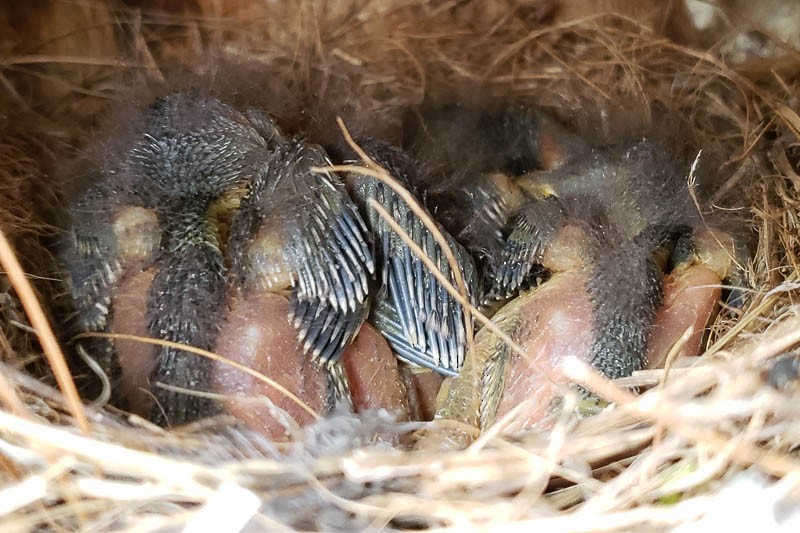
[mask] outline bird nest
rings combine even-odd
[[[702,23],[680,3],[581,1],[562,6],[555,0],[436,1],[432,0],[258,2],[130,2],[128,6],[83,0],[8,7],[0,20],[0,94],[5,112],[0,117],[0,255],[3,271],[0,401],[0,521],[7,530],[58,529],[159,529],[185,526],[224,531],[251,529],[314,529],[516,527],[562,530],[665,530],[677,527],[788,524],[800,497],[800,400],[795,381],[776,386],[765,381],[775,359],[800,344],[800,315],[794,303],[797,294],[800,139],[796,75],[800,59],[789,38],[760,28],[757,55],[751,49],[753,35],[732,10]],[[577,368],[571,377],[613,404],[594,416],[580,419],[569,409],[546,430],[507,434],[502,420],[464,450],[410,449],[374,435],[408,435],[425,429],[425,423],[397,423],[381,412],[360,416],[337,413],[302,430],[292,443],[275,443],[216,418],[169,431],[109,407],[80,403],[57,339],[63,338],[62,289],[48,248],[59,233],[62,166],[84,146],[118,101],[130,97],[130,79],[166,82],[196,75],[214,78],[213,65],[222,61],[249,65],[233,83],[251,86],[246,75],[260,69],[294,93],[291,106],[320,110],[320,101],[358,113],[373,112],[391,126],[391,111],[431,101],[502,99],[537,103],[567,118],[578,110],[667,109],[685,125],[683,133],[723,154],[722,173],[726,178],[712,199],[713,210],[736,212],[743,221],[753,259],[746,269],[745,306],[721,311],[706,337],[703,355],[694,362],[639,372],[615,383]]]

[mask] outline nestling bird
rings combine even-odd
[[[526,200],[525,192],[515,180],[520,176],[558,167],[574,154],[587,150],[585,142],[557,121],[538,110],[522,106],[491,106],[487,108],[453,104],[422,109],[421,116],[411,115],[406,126],[412,153],[428,169],[421,180],[437,220],[466,247],[476,259],[484,278],[481,283],[489,289],[492,285],[490,267],[505,246],[509,221]],[[491,299],[492,295],[485,291],[484,297]]]
[[[63,255],[84,330],[109,331],[111,322],[125,319],[114,306],[115,291],[134,278],[142,279],[140,272],[149,272],[150,278],[141,289],[146,291],[146,332],[153,337],[212,350],[226,299],[225,267],[217,221],[209,215],[224,193],[247,182],[255,163],[267,148],[267,141],[243,114],[212,98],[196,98],[177,93],[157,100],[145,111],[141,130],[132,136],[125,150],[99,169],[99,181],[74,204],[71,244]],[[180,388],[201,388],[210,381],[210,362],[169,347],[159,348],[149,380]],[[161,423],[181,424],[214,412],[215,404],[207,399],[156,386],[151,392],[157,401],[150,416]],[[118,358],[113,344],[105,343],[101,361],[112,378],[125,371],[124,357]]]
[[[288,291],[291,315],[305,350],[332,368],[368,313],[367,281],[374,269],[364,224],[337,177],[310,173],[310,167],[330,164],[321,149],[294,139],[286,139],[267,115],[251,108],[241,113],[213,98],[176,93],[160,99],[148,108],[143,128],[113,168],[106,169],[104,178],[78,201],[73,224],[74,245],[65,256],[85,330],[109,330],[115,295],[128,304],[134,304],[127,287],[146,293],[146,333],[155,338],[178,342],[209,350],[214,348],[229,303],[226,249],[237,278],[251,290]],[[156,401],[149,416],[162,424],[180,424],[215,413],[217,403],[182,391],[152,386],[159,382],[177,388],[206,390],[212,382],[213,365],[207,360],[167,347],[160,349],[148,378]],[[149,363],[125,350],[105,357],[136,378]],[[332,370],[339,397],[350,399],[343,372]],[[226,222],[242,202],[242,208],[232,221],[228,240]],[[124,311],[134,314],[136,305],[128,305]],[[137,329],[128,323],[114,329]],[[142,281],[142,272],[149,272],[150,279]]]
[[[329,369],[329,404],[350,400],[349,386],[339,359],[365,320],[369,310],[369,279],[374,272],[374,263],[369,245],[366,227],[355,206],[347,195],[343,184],[335,173],[313,173],[311,168],[330,166],[331,162],[321,148],[296,139],[282,137],[257,172],[232,224],[229,245],[235,276],[246,290],[272,292],[289,291],[289,317],[298,333],[303,350]]]
[[[342,192],[336,174],[311,172],[311,168],[331,165],[320,148],[290,139],[274,151],[264,169],[259,173],[233,222],[229,244],[235,272],[243,289],[241,297],[235,297],[218,346],[237,360],[270,375],[280,375],[311,406],[323,412],[329,410],[336,401],[352,397],[357,411],[369,406],[393,409],[402,418],[422,418],[427,388],[438,382],[410,377],[388,358],[389,348],[364,321],[372,305],[370,321],[388,341],[394,354],[405,361],[444,373],[455,373],[464,361],[466,326],[461,308],[367,201],[372,198],[385,208],[452,282],[453,277],[440,246],[413,212],[395,192],[374,177],[351,171],[346,178],[350,194],[359,206],[374,241],[366,239],[362,221]],[[322,395],[318,376],[304,364],[292,347],[274,348],[286,336],[283,325],[265,315],[282,315],[282,300],[259,295],[265,291],[274,292],[296,286],[290,297],[289,313],[308,352],[338,372],[334,388]],[[362,144],[368,155],[408,187],[415,165],[402,151],[384,142],[372,140]],[[272,417],[255,415],[232,403],[229,409],[260,430],[280,439],[283,432]],[[471,295],[476,288],[475,269],[467,253],[450,237],[448,242],[457,257]],[[216,382],[228,391],[247,392],[235,383],[259,386],[241,372],[219,371]],[[273,400],[297,420],[308,420],[308,415],[272,393]],[[303,293],[314,289],[329,295],[309,303]],[[271,339],[247,325],[254,322],[271,332]],[[362,275],[375,269],[379,277],[377,285]],[[262,315],[266,318],[248,319],[248,315]]]
[[[528,423],[540,418],[558,393],[540,369],[550,369],[551,379],[566,384],[559,364],[571,354],[586,361],[610,378],[625,377],[664,356],[651,350],[673,344],[690,324],[697,331],[688,344],[699,350],[700,333],[718,301],[721,280],[733,273],[734,242],[727,234],[707,229],[698,212],[687,181],[692,167],[668,141],[654,137],[596,147],[569,134],[564,148],[549,169],[522,168],[521,175],[507,174],[514,165],[502,165],[486,157],[468,177],[472,184],[463,195],[477,210],[465,224],[463,234],[474,239],[473,249],[482,250],[487,303],[509,301],[493,318],[498,327],[526,349],[535,364],[512,354],[511,349],[486,327],[480,331],[459,377],[446,380],[438,400],[437,417],[458,419],[484,428],[519,402],[530,399]],[[522,114],[519,119],[529,124],[530,146],[536,149],[544,120],[531,121]],[[502,156],[504,145],[493,144],[491,149]],[[514,149],[508,159],[520,160]],[[528,161],[542,160],[531,154]],[[539,288],[528,289],[547,279]],[[683,314],[674,310],[685,305]]]

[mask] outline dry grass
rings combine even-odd
[[[713,199],[713,210],[736,212],[751,242],[746,307],[721,313],[709,336],[706,353],[694,364],[643,372],[613,385],[585,368],[572,368],[574,379],[614,401],[615,406],[591,418],[577,419],[569,408],[547,430],[505,435],[502,421],[465,450],[402,450],[370,441],[375,432],[413,433],[420,426],[398,426],[377,414],[358,419],[341,414],[302,431],[293,445],[276,445],[218,418],[171,433],[114,410],[85,407],[87,433],[42,363],[42,350],[17,299],[3,276],[0,396],[0,522],[5,530],[74,530],[188,528],[234,531],[248,523],[255,529],[348,529],[378,527],[489,528],[587,531],[668,530],[676,527],[769,524],[777,510],[796,507],[800,498],[800,401],[798,387],[779,391],[764,385],[763,373],[770,360],[800,344],[800,313],[796,303],[800,260],[800,124],[797,83],[797,52],[734,68],[687,36],[686,23],[628,7],[635,4],[586,0],[578,18],[548,14],[548,1],[449,2],[444,0],[253,2],[232,3],[196,0],[171,11],[156,8],[125,9],[87,0],[62,0],[0,13],[0,99],[5,113],[0,118],[0,222],[45,304],[52,304],[62,291],[44,246],[57,222],[58,176],[64,161],[86,144],[114,101],[128,97],[131,79],[152,84],[171,79],[178,65],[193,65],[208,78],[208,57],[225,57],[259,66],[291,87],[296,107],[335,103],[344,115],[371,113],[391,126],[399,109],[430,100],[501,98],[534,102],[554,109],[576,124],[587,118],[575,111],[662,107],[684,122],[686,134],[722,156],[721,175],[725,177]],[[57,334],[64,321],[56,305],[46,305]],[[624,385],[650,387],[638,398],[625,391]],[[618,15],[602,15],[597,6],[613,6]],[[341,88],[355,88],[344,101]]]

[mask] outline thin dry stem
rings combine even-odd
[[[90,431],[89,424],[83,409],[83,405],[62,351],[36,294],[25,274],[6,236],[5,232],[0,229],[0,263],[8,276],[19,298],[43,348],[44,352],[67,402],[67,407],[83,432],[88,435]]]
[[[391,188],[394,192],[398,194],[431,233],[446,257],[460,294],[464,301],[468,301],[468,293],[460,266],[450,245],[433,220],[418,203],[411,193],[407,190],[382,167],[372,160],[352,138],[341,117],[337,117],[337,122],[348,144],[358,155],[367,166],[375,172],[374,177]],[[471,348],[473,344],[472,306],[462,304],[464,312],[465,329],[467,336],[467,347]]]
[[[293,393],[271,378],[251,368],[213,352],[181,343],[159,339],[148,338],[134,335],[111,333],[86,333],[76,336],[76,338],[89,337],[105,338],[132,341],[161,346],[177,349],[205,357],[214,361],[221,362],[247,374],[268,385],[281,393],[295,403],[315,419],[319,419],[320,415]]]

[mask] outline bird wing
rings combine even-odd
[[[527,201],[510,220],[507,229],[508,235],[498,257],[494,261],[490,261],[489,275],[490,288],[487,295],[487,299],[502,300],[512,297],[523,287],[525,282],[534,271],[535,266],[541,263],[543,255],[556,233],[564,224],[564,214],[555,196],[544,196]]]
[[[121,271],[121,266],[117,256],[117,240],[112,228],[110,211],[101,207],[109,201],[107,191],[102,187],[94,187],[83,194],[70,210],[71,220],[71,230],[61,254],[70,282],[70,287],[77,306],[82,327],[87,331],[103,331],[107,325],[111,302],[110,292]]]
[[[398,356],[406,361],[447,374],[457,373],[464,361],[466,338],[466,329],[462,306],[445,288],[421,260],[368,202],[369,198],[377,201],[400,225],[412,240],[436,266],[441,273],[455,286],[455,279],[443,249],[422,221],[396,192],[375,177],[352,173],[353,192],[365,210],[367,222],[376,239],[377,253],[380,258],[381,279],[387,290],[388,305],[379,305],[375,314],[376,322]],[[382,143],[366,143],[367,154],[399,181],[407,185],[414,170],[413,162],[398,149]],[[473,298],[478,290],[474,264],[467,252],[439,226],[456,258],[467,286],[468,298]]]
[[[236,269],[249,286],[267,290],[290,289],[290,318],[298,331],[298,336],[305,349],[325,363],[336,361],[355,334],[368,313],[368,282],[374,268],[365,225],[339,178],[331,172],[312,172],[312,167],[325,167],[331,164],[321,148],[293,139],[287,139],[277,144],[270,157],[254,176],[250,192],[244,200],[231,232],[230,244]]]

